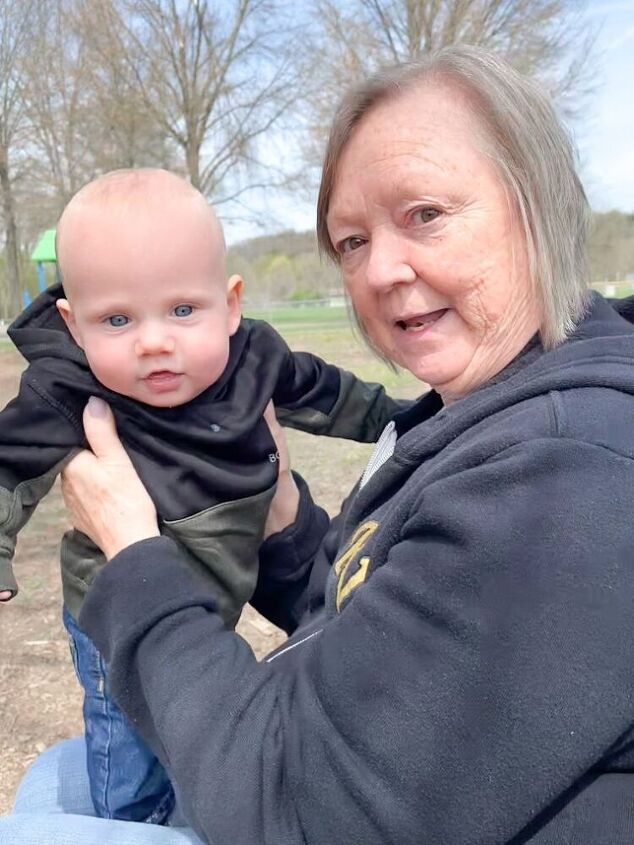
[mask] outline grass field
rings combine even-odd
[[[9,605],[0,607],[0,723],[3,728],[3,745],[0,763],[0,814],[9,809],[15,788],[26,765],[46,747],[59,739],[77,734],[81,729],[79,688],[74,678],[66,640],[60,621],[61,604],[58,557],[60,537],[68,525],[57,486],[41,504],[20,536],[14,566],[21,592]],[[356,339],[348,326],[344,309],[325,308],[307,318],[306,309],[290,309],[273,313],[274,322],[293,349],[309,351],[355,372],[365,379],[386,383],[393,395],[401,397],[418,395],[422,386],[409,374],[399,376],[375,359]],[[288,431],[293,465],[306,477],[317,500],[333,514],[361,472],[372,446]],[[281,633],[247,607],[238,628],[259,656],[271,650],[282,638]],[[15,393],[24,363],[8,341],[0,339],[0,409]]]
[[[624,282],[603,282],[590,285],[592,288],[597,290],[605,296],[609,298],[624,298],[634,294],[634,282],[622,281]]]
[[[304,305],[268,308],[252,308],[246,307],[244,310],[245,316],[265,320],[273,324],[281,331],[285,330],[296,331],[306,328],[310,329],[344,327],[348,327],[348,316],[346,306]]]

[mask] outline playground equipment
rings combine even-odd
[[[37,265],[38,287],[40,292],[44,291],[46,287],[46,283],[45,264],[54,264],[55,268],[56,282],[60,281],[59,271],[56,264],[55,239],[56,229],[49,229],[42,234],[35,247],[31,255],[31,260]],[[24,290],[22,296],[23,302],[23,306],[26,307],[30,304],[31,298],[27,290]]]

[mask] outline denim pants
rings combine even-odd
[[[90,794],[86,768],[86,750],[84,738],[80,737],[55,744],[36,759],[26,773],[18,788],[12,814],[0,818],[0,844],[5,845],[204,845],[191,828],[171,825],[175,823],[170,818],[169,827],[99,818],[95,817]]]
[[[174,807],[174,793],[166,773],[159,761],[137,733],[108,693],[106,664],[90,639],[81,631],[65,607],[62,619],[69,635],[71,652],[76,673],[84,691],[83,713],[84,717],[87,754],[87,768],[92,799],[97,815],[102,818],[163,824]]]

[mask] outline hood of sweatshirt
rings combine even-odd
[[[56,307],[56,301],[65,296],[62,285],[58,284],[47,289],[36,298],[15,320],[9,327],[8,335],[17,348],[27,361],[32,362],[40,358],[49,357],[70,360],[89,371],[88,363],[83,352],[73,339]]]

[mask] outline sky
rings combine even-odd
[[[589,26],[597,35],[593,88],[586,111],[572,128],[580,157],[580,172],[592,206],[598,212],[613,209],[634,213],[634,0],[588,0],[586,12]],[[315,198],[304,193],[284,196],[258,191],[245,196],[245,203],[255,220],[224,221],[228,244],[236,243],[243,239],[286,229],[302,231],[314,228],[315,216]],[[285,153],[283,139],[272,152],[275,158]]]
[[[589,103],[589,115],[574,129],[582,164],[581,173],[593,208],[602,212],[613,208],[634,213],[634,0],[591,0],[588,10],[590,25],[598,28],[596,89]]]

